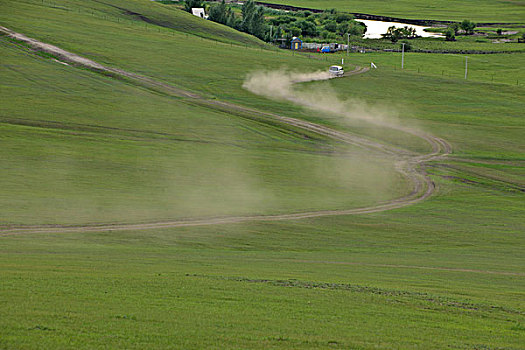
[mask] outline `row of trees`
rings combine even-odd
[[[256,6],[254,0],[249,0],[242,6],[242,15],[241,30],[245,32],[253,35],[263,40],[267,31],[267,26],[265,23],[264,12],[264,8],[261,6]]]
[[[388,28],[386,33],[381,35],[384,37],[382,38],[389,39],[394,43],[398,41],[400,39],[412,39],[417,37],[416,31],[417,30],[412,27],[410,27],[406,26],[402,28],[398,28],[394,26],[392,26]]]
[[[223,24],[232,27],[236,27],[236,19],[234,14],[231,8],[227,7],[223,0],[219,5],[212,6],[209,11],[209,19],[215,22]]]
[[[303,11],[296,14],[284,14],[270,19],[269,22],[272,25],[281,27],[286,32],[290,32],[297,36],[301,35],[311,37],[334,38],[338,36],[344,36],[348,33],[351,35],[361,37],[366,31],[366,25],[355,21],[352,15],[344,13],[338,13],[334,10],[327,10],[319,14],[313,14],[308,11]]]
[[[209,12],[209,19],[216,22],[227,25],[236,29],[256,36],[266,41],[272,41],[273,39],[282,38],[289,40],[294,36],[299,36],[315,38],[320,37],[323,39],[335,39],[339,36],[344,38],[348,34],[361,37],[366,31],[366,25],[355,21],[352,15],[345,13],[338,13],[335,9],[327,10],[321,13],[314,14],[309,11],[302,11],[291,13],[285,13],[281,11],[266,9],[261,6],[257,6],[253,0],[248,0],[242,7],[241,16],[236,16],[230,7],[223,2],[211,6]],[[271,19],[265,20],[265,13],[270,15]],[[187,0],[190,1],[199,1],[197,0]]]
[[[225,4],[224,0],[222,2],[211,6],[209,12],[209,19],[215,22],[223,24],[255,36],[261,39],[267,39],[269,29],[265,22],[264,15],[264,8],[261,6],[257,6],[253,0],[249,0],[245,2],[242,8],[242,17],[238,18],[234,13],[230,7]],[[188,0],[192,2],[197,0]]]
[[[470,35],[474,34],[474,30],[477,24],[469,20],[465,20],[460,23],[454,23],[449,26],[445,32],[445,36],[447,41],[454,41],[456,36],[461,31],[466,35]],[[415,29],[411,27],[397,28],[394,26],[388,27],[387,33],[382,34],[383,38],[390,39],[394,43],[401,39],[412,39],[417,37]]]

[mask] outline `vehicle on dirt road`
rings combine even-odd
[[[338,77],[342,77],[344,74],[344,70],[342,66],[331,66],[329,69],[329,73],[333,76]]]

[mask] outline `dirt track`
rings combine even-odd
[[[18,226],[0,227],[0,236],[37,233],[76,232],[90,232],[114,230],[139,230],[240,223],[251,221],[275,221],[312,218],[326,216],[363,214],[379,212],[403,207],[417,203],[430,197],[435,190],[435,185],[422,168],[423,163],[439,159],[451,153],[451,147],[445,140],[411,129],[398,129],[422,138],[432,146],[432,152],[424,155],[417,155],[407,151],[376,142],[348,133],[335,130],[331,128],[302,120],[259,111],[231,103],[206,99],[197,94],[183,90],[168,84],[157,81],[151,78],[122,70],[103,66],[93,61],[51,45],[40,42],[0,26],[0,31],[8,36],[24,43],[36,50],[45,52],[54,56],[59,60],[75,66],[79,66],[158,91],[188,99],[197,104],[211,108],[233,112],[279,122],[332,138],[339,141],[383,153],[393,157],[397,160],[396,168],[413,183],[413,189],[409,195],[372,206],[345,210],[329,210],[265,216],[253,216],[210,218],[204,218],[192,220],[180,220],[146,223],[88,225],[82,226],[49,225],[33,226]],[[368,71],[368,68],[358,68],[346,75],[360,74]]]

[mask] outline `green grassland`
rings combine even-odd
[[[363,166],[360,160],[370,156],[359,150],[336,149],[326,141],[306,138],[304,134],[192,106],[177,99],[164,97],[80,70],[21,54],[4,42],[4,59],[2,105],[2,134],[5,141],[2,176],[5,186],[0,206],[2,215],[0,221],[4,224],[126,222],[130,216],[137,222],[186,217],[288,212],[287,208],[298,210],[333,209],[371,204],[377,201],[400,196],[407,191],[407,184],[399,183],[391,160],[378,158]],[[354,178],[347,177],[346,170],[353,169]]]
[[[508,53],[525,52],[525,45],[516,42],[498,43],[493,43],[491,39],[469,36],[458,36],[456,42],[447,41],[443,38],[419,38],[401,41],[411,46],[409,51],[430,52],[430,53],[475,54]],[[401,42],[393,43],[389,40],[383,39],[360,39],[352,42],[350,46],[354,46],[379,50],[390,50],[401,51]]]
[[[502,84],[509,86],[523,87],[525,83],[525,73],[521,67],[525,59],[524,53],[479,55],[473,54],[430,54],[405,52],[404,67],[404,72],[415,73],[426,76],[430,75],[439,78],[450,78],[452,82],[459,80],[464,83],[471,81],[491,84],[495,89]],[[357,53],[348,55],[344,52],[329,57],[333,63],[343,58],[351,64],[369,65],[372,61],[380,68],[377,72],[401,72],[402,52],[368,52],[364,54]],[[465,61],[468,57],[468,70],[467,81],[465,81]],[[514,93],[521,94],[522,89],[514,89]]]
[[[354,12],[411,19],[426,19],[460,21],[465,19],[469,19],[478,22],[523,23],[525,14],[525,3],[521,1],[502,0],[496,1],[485,0],[481,1],[470,0],[466,1],[415,1],[399,0],[386,2],[379,0],[367,1],[357,0],[270,0],[267,2],[303,7],[319,9],[329,9],[334,8],[341,11]]]
[[[463,79],[464,56],[406,53],[404,71],[399,70],[400,54],[386,52],[308,57],[277,51],[244,35],[149,1],[84,2],[67,0],[53,3],[33,1],[0,2],[0,24],[108,65],[139,73],[210,97],[284,115],[311,120],[421,152],[429,147],[417,139],[359,122],[256,96],[240,87],[248,72],[283,68],[305,71],[321,70],[345,57],[353,65],[378,64],[378,70],[342,79],[304,84],[298,90],[332,93],[348,103],[368,104],[395,116],[402,123],[432,133],[449,141],[455,152],[445,160],[425,166],[439,190],[427,201],[397,210],[365,215],[150,230],[37,234],[0,236],[0,348],[48,349],[53,348],[197,348],[522,349],[525,342],[524,198],[525,174],[523,54],[469,55],[469,80]],[[362,206],[405,194],[408,183],[393,170],[391,160],[296,129],[234,115],[71,66],[34,54],[22,45],[1,36],[0,95],[0,221],[5,224],[137,222],[201,216],[261,214]],[[171,29],[147,24],[114,6],[175,23]],[[191,32],[206,32],[211,41]]]

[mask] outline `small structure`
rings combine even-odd
[[[320,52],[332,52],[346,50],[348,46],[348,45],[344,44],[332,43],[333,44],[319,43],[315,43],[303,42],[302,45],[302,49],[315,51]],[[325,47],[324,51],[321,50]]]
[[[303,49],[317,51],[319,51],[323,44],[317,43],[313,43],[303,42],[303,46],[302,44]]]
[[[291,41],[291,49],[294,50],[298,50],[302,49],[302,40],[297,37],[293,37],[293,39]]]
[[[204,8],[192,8],[192,14],[195,16],[200,17],[204,19],[207,19],[208,17],[209,16],[205,14],[205,12]]]

